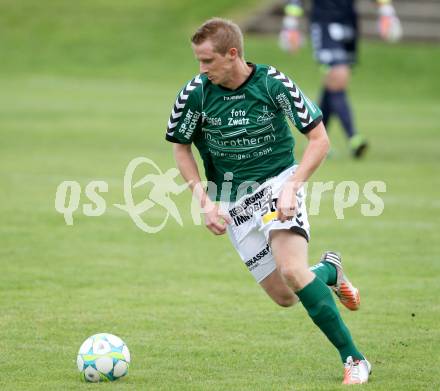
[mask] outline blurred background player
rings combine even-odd
[[[357,130],[354,123],[351,107],[346,93],[351,73],[351,66],[356,63],[358,31],[358,18],[355,6],[355,0],[312,0],[310,16],[310,23],[311,39],[316,60],[325,67],[326,72],[323,82],[322,90],[319,104],[323,114],[323,120],[325,127],[333,114],[339,118],[349,143],[353,158],[361,158],[366,151],[368,144],[366,140]],[[302,0],[290,0],[286,6],[282,30],[280,34],[280,43],[283,49],[294,53],[300,48],[302,41],[301,32],[299,28],[299,20],[304,15]],[[378,27],[381,37],[388,41],[395,41],[401,38],[401,26],[390,0],[377,0],[378,16]]]

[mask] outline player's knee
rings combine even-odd
[[[342,65],[340,66],[332,67],[327,75],[325,85],[326,83],[326,88],[332,91],[339,91],[344,90],[347,88],[350,76],[350,71],[348,67]]]
[[[303,272],[302,268],[298,266],[294,265],[287,265],[280,268],[280,272],[282,276],[289,284],[289,286],[294,286],[298,285],[299,280],[301,280]]]
[[[275,301],[279,306],[287,308],[292,306],[296,304],[298,301],[298,300],[297,296],[292,294],[293,295],[289,295],[281,296],[276,298]]]
[[[336,79],[329,80],[327,81],[326,86],[327,89],[334,92],[346,90],[348,85],[348,80],[347,80],[340,78],[334,78]]]

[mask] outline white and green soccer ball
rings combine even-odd
[[[106,333],[100,333],[87,338],[81,346],[78,353],[77,360],[77,365],[81,374],[81,378],[87,382],[113,381],[127,375],[130,362],[130,353],[126,344],[118,337],[114,335]]]

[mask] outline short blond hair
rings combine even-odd
[[[243,35],[239,26],[232,21],[220,18],[212,18],[203,23],[197,30],[191,38],[191,42],[196,45],[200,45],[208,39],[212,41],[215,52],[225,55],[229,49],[236,48],[240,58],[243,58]]]

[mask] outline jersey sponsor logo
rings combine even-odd
[[[201,115],[201,113],[197,111],[194,112],[189,109],[186,114],[184,119],[180,126],[179,131],[179,133],[183,134],[185,139],[190,140],[193,133],[197,126],[198,121]]]
[[[249,118],[233,118],[229,117],[228,120],[228,126],[246,125],[249,125],[250,123]]]
[[[252,157],[252,154],[246,153],[229,153],[223,152],[209,148],[208,149],[212,156],[220,158],[224,158],[226,159],[239,161],[249,159]]]
[[[259,261],[269,254],[270,252],[270,248],[268,243],[265,248],[260,251],[255,255],[251,258],[245,262],[245,265],[249,268],[247,269],[252,270],[254,269],[259,265]]]
[[[269,113],[268,108],[268,106],[263,106],[263,114],[258,117],[257,119],[257,123],[262,124],[269,122],[275,117],[275,114],[271,112],[272,113]]]
[[[240,95],[228,96],[223,96],[224,101],[238,100],[242,100],[247,98],[246,97],[244,93]]]
[[[253,130],[249,130],[245,128],[230,132],[224,130],[203,128],[204,138],[210,150],[214,150],[233,153],[242,152],[247,152],[275,142],[276,138],[274,128],[272,124],[266,125],[268,126]]]
[[[249,118],[246,117],[246,111],[241,109],[237,110],[236,109],[232,109],[230,115],[230,117],[228,117],[228,126],[247,125],[251,124],[250,123]]]
[[[276,96],[276,99],[278,103],[287,117],[294,123],[294,117],[291,104],[290,104],[289,100],[286,95],[287,94],[281,93]]]
[[[222,118],[220,117],[210,117],[205,113],[207,112],[202,112],[202,122],[205,123],[206,123],[211,126],[221,126],[222,124]]]
[[[270,205],[272,197],[272,189],[269,185],[250,196],[241,201],[240,204],[229,210],[229,213],[235,225],[239,226],[248,221],[252,218],[254,212],[259,211],[263,214],[267,213],[270,209]]]

